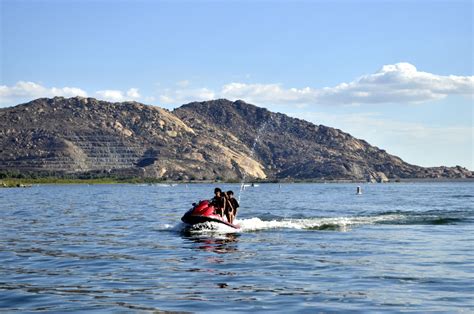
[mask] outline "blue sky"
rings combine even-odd
[[[269,109],[341,129],[399,156],[407,162],[424,166],[461,165],[473,170],[473,1],[168,1],[18,1],[1,0],[0,106],[10,106],[39,97],[80,95],[115,101],[134,100],[171,109],[189,101],[218,98],[241,99]]]

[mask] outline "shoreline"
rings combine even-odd
[[[187,181],[151,179],[135,178],[107,178],[85,179],[70,179],[49,177],[43,178],[6,178],[0,179],[0,188],[29,187],[33,185],[56,185],[79,184],[97,185],[104,184],[189,184],[240,184],[244,183],[249,184],[302,184],[306,183],[319,184],[379,184],[414,183],[438,183],[461,182],[474,182],[474,178],[423,178],[401,179],[390,180],[386,182],[369,182],[361,180],[272,180],[259,180],[243,182],[232,180],[228,181],[204,180],[189,180]]]

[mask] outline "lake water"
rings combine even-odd
[[[146,312],[150,311],[211,312],[332,312],[341,311],[364,312],[474,312],[474,183],[401,183],[396,184],[363,184],[363,195],[355,195],[357,184],[264,184],[242,191],[238,222],[243,228],[237,232],[213,225],[209,231],[184,232],[180,218],[193,202],[211,197],[215,185],[197,184],[171,186],[159,185],[46,185],[23,189],[0,189],[0,311],[9,312]],[[233,189],[239,197],[239,185],[221,184],[222,189]]]

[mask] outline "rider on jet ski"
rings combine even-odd
[[[215,196],[211,199],[210,203],[215,207],[215,212],[222,217],[224,216],[224,212],[226,207],[226,204],[227,202],[225,197],[224,194],[220,188],[215,188],[214,192]]]

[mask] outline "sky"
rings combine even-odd
[[[473,1],[404,0],[396,1],[381,0],[361,1],[337,0],[303,1],[251,0],[231,1],[184,1],[28,0],[0,0],[0,107],[9,107],[41,97],[63,96],[68,97],[81,96],[113,101],[132,100],[171,109],[189,102],[221,98],[238,99],[281,113],[343,130],[413,164],[424,166],[462,166],[474,170],[474,150]]]

